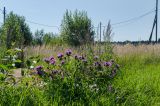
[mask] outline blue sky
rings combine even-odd
[[[88,15],[92,20],[93,23],[96,28],[101,20],[103,25],[107,25],[107,23],[110,19],[112,24],[130,19],[141,15],[149,11],[151,11],[151,9],[155,8],[155,1],[157,0],[1,0],[0,3],[0,7],[2,10],[5,5],[8,14],[11,10],[15,13],[20,15],[25,16],[26,20],[48,25],[53,26],[60,26],[63,15],[67,9],[74,11],[75,9],[87,11]],[[154,13],[152,13],[138,20],[132,22],[114,26],[113,27],[112,25],[114,34],[113,39],[114,41],[137,40],[148,40],[151,30],[154,17]],[[33,32],[37,29],[44,29],[46,33],[47,32],[59,33],[58,28],[54,27],[48,27],[32,24],[28,22],[27,22]],[[4,15],[0,14],[0,22],[3,22],[3,16]],[[155,40],[155,36],[153,36],[154,38]]]

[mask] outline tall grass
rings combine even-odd
[[[76,79],[72,78],[63,80],[58,78],[55,82],[50,81],[47,85],[43,86],[38,86],[36,85],[42,81],[34,78],[32,78],[36,80],[30,80],[27,78],[21,81],[21,85],[9,85],[4,83],[0,84],[0,99],[1,97],[0,105],[5,106],[23,105],[25,106],[29,105],[30,106],[34,105],[49,106],[53,105],[54,106],[62,105],[75,106],[87,105],[96,106],[155,106],[159,106],[160,104],[160,73],[159,74],[160,68],[160,45],[140,45],[136,46],[130,45],[114,45],[113,51],[114,55],[108,55],[108,54],[112,52],[102,50],[103,54],[107,54],[107,56],[103,55],[102,57],[108,57],[116,59],[120,65],[120,70],[116,77],[110,82],[109,87],[103,85],[107,83],[100,83],[102,91],[97,92],[93,92],[86,83],[90,80],[78,80],[80,86],[77,88],[73,88],[76,87],[73,82],[76,82]],[[43,46],[39,47],[29,47],[25,49],[27,57],[38,55],[41,57],[46,57],[50,56],[57,55],[57,53],[62,52],[67,48],[71,48],[75,53],[80,54],[85,54],[89,51],[88,47],[75,48],[71,47],[62,46],[60,47]],[[93,47],[93,54],[99,54],[99,49],[97,45]],[[98,82],[103,82],[102,80],[98,80]],[[77,72],[77,76],[82,74],[78,73]]]
[[[138,45],[140,46],[127,45],[121,46],[117,45],[114,49],[114,51],[119,57],[119,62],[121,65],[121,75],[119,75],[117,79],[114,80],[115,93],[116,103],[120,105],[129,106],[159,106],[160,104],[159,99],[160,101],[160,83],[159,85],[160,77],[160,72],[159,74],[160,68],[160,45]]]

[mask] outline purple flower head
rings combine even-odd
[[[96,62],[95,61],[94,66],[98,66],[97,67],[102,65],[98,62]]]
[[[98,56],[94,56],[94,60],[97,60],[99,57]]]
[[[54,57],[52,55],[49,59],[50,61],[54,60]]]
[[[104,66],[106,66],[111,67],[112,65],[112,63],[110,62],[104,62]]]
[[[40,70],[36,72],[38,73],[37,74],[41,76],[43,76],[45,74],[44,71]]]
[[[82,60],[82,56],[78,56],[78,59],[81,60]]]
[[[58,73],[58,71],[57,70],[53,70],[52,73],[54,75]]]
[[[73,53],[72,52],[70,49],[66,51],[66,55],[69,56]]]
[[[48,62],[49,64],[50,60],[49,58],[45,58],[44,60],[47,64]]]
[[[65,63],[65,61],[63,59],[61,62],[61,65],[64,65]]]
[[[56,61],[54,60],[52,60],[51,59],[50,64],[55,65]]]
[[[81,60],[86,59],[82,56],[77,57],[80,59],[78,60]]]
[[[76,55],[73,57],[77,60],[78,60],[78,56]]]
[[[62,59],[63,55],[64,54],[60,53],[56,56],[60,59]]]
[[[36,71],[39,71],[43,69],[43,67],[41,66],[37,66],[36,69]]]

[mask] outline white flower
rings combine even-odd
[[[16,64],[12,64],[13,68],[15,65]]]
[[[13,55],[13,58],[17,58],[17,55]]]
[[[11,60],[15,61],[17,59],[14,58]]]
[[[28,75],[28,77],[31,77],[31,75]]]
[[[14,49],[21,52],[22,50],[23,49],[16,48]]]
[[[34,60],[33,63],[36,64],[38,62]]]
[[[30,66],[30,69],[33,69],[34,67],[35,66]]]
[[[88,86],[92,89],[97,87],[97,84],[93,84],[93,85]]]

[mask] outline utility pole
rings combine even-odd
[[[100,21],[100,44],[101,42],[101,35],[102,23]]]
[[[154,20],[153,25],[150,36],[149,41],[151,43],[153,32],[153,31],[156,26],[156,44],[158,41],[158,0],[156,0],[156,11],[154,12],[156,12]]]
[[[6,14],[6,10],[5,6],[3,12],[4,18],[3,22],[4,20],[4,24],[5,24]]]
[[[102,23],[100,21],[100,36],[99,49],[99,56],[101,53],[101,35]]]
[[[157,37],[158,37],[157,33],[158,35],[158,0],[156,0],[156,44],[158,42]]]

